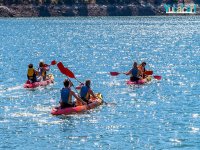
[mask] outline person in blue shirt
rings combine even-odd
[[[63,83],[64,84],[64,88],[61,89],[61,96],[60,105],[61,109],[68,107],[74,107],[76,106],[76,102],[74,101],[72,101],[72,96],[78,101],[79,101],[83,104],[85,105],[87,103],[85,102],[75,94],[76,93],[72,91],[70,87],[72,86],[72,84],[69,80],[65,79]]]
[[[132,69],[131,69],[127,72],[123,74],[128,75],[130,75],[130,81],[134,82],[135,80],[136,82],[141,79],[140,74],[141,74],[140,71],[137,66],[137,62],[134,62],[133,65]]]
[[[91,86],[91,81],[90,80],[86,80],[85,83],[86,84],[82,86],[80,90],[80,95],[82,100],[88,104],[89,102],[90,104],[90,95],[95,98],[96,98],[96,97],[92,90],[90,86]]]

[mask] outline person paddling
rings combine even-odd
[[[80,90],[80,95],[82,100],[88,104],[90,103],[89,99],[90,101],[90,95],[94,97],[95,98],[97,97],[95,95],[90,87],[91,85],[91,81],[90,80],[86,80],[85,83],[86,84],[82,86]]]
[[[32,82],[33,83],[37,81],[37,79],[36,77],[37,71],[33,68],[33,64],[29,64],[28,67],[27,76],[28,80]]]
[[[138,67],[139,70],[143,79],[144,78],[146,77],[145,73],[146,69],[145,70],[146,62],[142,62]]]
[[[141,79],[140,76],[140,71],[137,67],[137,62],[134,62],[133,67],[132,69],[125,73],[123,74],[128,75],[130,75],[130,81],[134,82],[135,80],[136,82]]]
[[[43,80],[44,82],[47,78],[47,72],[49,69],[49,67],[45,67],[44,64],[44,63],[42,60],[39,64],[38,73],[38,77],[39,75],[38,79],[39,81]]]
[[[61,109],[68,107],[74,107],[76,106],[76,102],[74,101],[72,101],[72,95],[77,100],[83,104],[85,105],[87,103],[85,102],[76,95],[75,92],[72,91],[70,87],[73,85],[69,80],[65,79],[63,83],[64,84],[64,88],[61,89],[61,96],[60,105]]]

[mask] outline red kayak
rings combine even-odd
[[[81,105],[74,107],[70,107],[62,109],[60,107],[56,108],[56,107],[52,109],[51,114],[54,115],[68,115],[72,114],[81,113],[91,109],[95,108],[103,103],[102,97],[103,96],[99,93],[95,95],[99,98],[96,98],[98,99],[92,98],[89,100],[92,101],[92,102],[86,105]]]
[[[54,76],[51,74],[47,75],[47,77],[50,78],[44,81],[37,82],[31,83],[29,80],[25,82],[27,83],[24,84],[24,88],[28,88],[32,89],[40,86],[46,86],[54,82]]]
[[[130,81],[125,82],[129,85],[139,85],[144,84],[148,82],[150,82],[152,77],[150,76],[146,77],[145,79],[141,79],[136,82],[136,81],[133,82],[129,80]]]

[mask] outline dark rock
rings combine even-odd
[[[61,16],[136,16],[138,15],[143,16],[162,15],[166,15],[165,9],[164,8],[164,4],[167,3],[172,4],[174,0],[136,0],[129,4],[124,3],[118,4],[114,4],[113,0],[112,3],[103,5],[104,4],[73,4],[67,5],[63,3],[54,5],[47,2],[43,5],[33,4],[28,3],[26,4],[11,4],[4,6],[0,6],[0,17],[40,17]],[[192,3],[199,4],[200,2],[199,0],[184,0],[185,3]],[[200,11],[199,6],[197,6],[197,13],[195,14],[199,15]]]
[[[80,5],[82,6],[78,7],[78,15],[81,16],[88,16],[88,12],[87,5]]]
[[[15,13],[14,12],[14,11],[9,8],[5,6],[0,6],[0,17],[13,17]]]
[[[52,15],[50,13],[47,6],[46,5],[42,5],[38,8],[39,12],[39,17],[48,17]]]
[[[139,8],[138,15],[141,16],[151,16],[156,15],[152,8],[147,6],[148,7],[143,7]]]

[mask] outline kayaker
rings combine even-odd
[[[40,61],[38,71],[38,77],[39,75],[38,79],[39,81],[43,80],[44,82],[47,78],[47,72],[49,69],[49,68],[44,66],[44,62],[42,61]]]
[[[94,97],[95,99],[96,97],[90,86],[91,86],[91,81],[90,80],[86,80],[85,83],[86,84],[82,86],[80,90],[80,95],[82,100],[86,102],[87,104],[91,102],[89,101],[90,99],[90,95]]]
[[[145,73],[146,69],[145,70],[146,62],[142,62],[138,67],[138,68],[140,71],[142,78],[145,78],[146,77]]]
[[[64,88],[61,89],[61,94],[60,107],[63,108],[69,107],[73,107],[77,104],[76,103],[75,101],[72,101],[72,95],[77,100],[83,104],[85,105],[87,103],[85,102],[78,97],[75,93],[75,92],[72,91],[70,87],[72,86],[72,84],[69,80],[65,79],[63,83],[64,84]]]
[[[32,82],[33,83],[37,81],[36,77],[37,71],[33,68],[33,64],[29,64],[28,67],[27,76],[28,80]]]
[[[135,80],[136,82],[141,79],[140,76],[140,71],[137,66],[137,62],[134,62],[133,67],[132,69],[125,73],[123,74],[128,75],[130,75],[130,81],[134,82]]]

